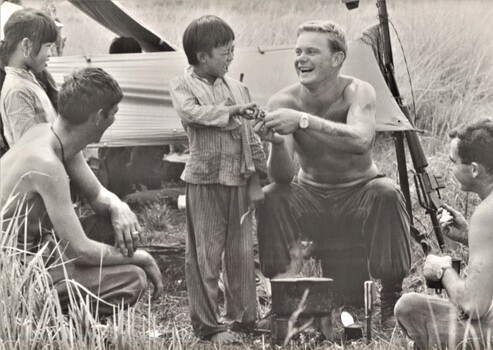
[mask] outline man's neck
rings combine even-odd
[[[311,105],[316,107],[321,106],[329,106],[333,104],[336,100],[340,98],[341,94],[340,83],[340,76],[337,76],[331,79],[328,79],[320,83],[311,85],[302,85],[302,100],[307,101]]]
[[[67,161],[82,150],[88,144],[87,137],[78,127],[67,126],[65,122],[59,118],[52,124],[52,129],[58,138],[62,148],[63,148],[64,157],[63,161]]]
[[[493,179],[488,179],[491,181],[485,181],[481,184],[476,192],[481,199],[482,200],[484,200],[489,197],[493,196],[492,194],[493,192]]]

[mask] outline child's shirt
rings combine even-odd
[[[229,117],[229,106],[248,103],[252,100],[246,86],[239,81],[226,77],[216,79],[212,85],[205,79],[195,74],[192,67],[187,67],[184,77],[174,78],[170,83],[170,89],[173,105],[181,119],[189,139],[190,155],[181,178],[186,182],[197,184],[220,184],[230,186],[244,186],[248,177],[253,171],[266,173],[266,159],[260,139],[254,132],[250,122],[239,116]]]
[[[57,116],[57,114],[48,96],[44,90],[31,72],[20,68],[8,67],[5,67],[6,77],[1,91],[0,104],[0,112],[3,124],[4,131],[4,135],[9,146],[13,146],[27,130],[36,125],[42,123],[53,123]]]

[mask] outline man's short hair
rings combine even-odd
[[[226,45],[236,38],[232,29],[225,21],[218,17],[213,15],[206,15],[192,21],[186,29],[183,35],[183,47],[190,65],[197,65],[199,62],[197,56],[198,52],[203,52],[210,53],[212,49]]]
[[[449,136],[452,138],[458,138],[458,154],[464,164],[469,164],[473,162],[477,162],[485,167],[488,173],[493,175],[493,118],[486,117],[482,117],[473,122],[456,128],[450,131]]]
[[[54,20],[46,14],[40,11],[30,8],[26,8],[17,11],[12,14],[5,24],[4,29],[4,39],[1,43],[0,48],[0,53],[2,61],[6,65],[8,60],[19,44],[24,38],[28,38],[33,44],[33,49],[30,55],[37,55],[44,44],[56,42],[59,32]]]
[[[339,52],[339,51],[343,52],[345,57],[347,57],[347,52],[348,48],[344,31],[339,25],[331,21],[327,20],[313,20],[305,22],[298,27],[297,32],[297,36],[301,35],[304,32],[314,32],[328,34],[328,46],[332,53]]]
[[[111,42],[109,49],[109,54],[135,53],[141,53],[142,49],[138,41],[131,37],[117,37]]]
[[[86,67],[67,76],[59,92],[58,104],[60,117],[73,125],[78,125],[86,122],[91,114],[101,109],[106,113],[123,99],[123,92],[115,79],[101,68],[93,67]]]

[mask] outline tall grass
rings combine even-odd
[[[68,313],[62,312],[57,292],[52,284],[48,269],[43,261],[48,246],[43,246],[38,252],[32,253],[18,247],[18,236],[26,233],[19,230],[23,225],[27,212],[19,205],[13,219],[4,220],[7,208],[14,198],[10,198],[7,204],[0,211],[0,226],[3,227],[0,237],[0,349],[104,349],[110,347],[116,349],[137,349],[145,345],[145,349],[162,349],[165,344],[164,340],[154,336],[157,328],[154,314],[149,307],[146,314],[142,314],[132,307],[125,310],[116,308],[113,317],[106,320],[103,326],[91,308],[90,298],[98,298],[88,294],[82,298],[81,287],[71,280],[67,280],[71,300]],[[179,338],[173,337],[172,342],[180,342]]]

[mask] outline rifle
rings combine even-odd
[[[416,173],[414,177],[419,204],[426,210],[426,214],[430,217],[436,238],[441,251],[443,252],[446,247],[444,241],[443,234],[437,218],[437,212],[442,204],[439,190],[445,188],[441,177],[430,174],[426,170],[428,163],[416,131],[414,130],[404,131],[412,161]],[[391,42],[389,28],[389,23],[386,0],[377,0],[379,20],[380,36],[382,40],[383,50],[380,60],[381,68],[388,86],[400,108],[411,124],[414,127],[408,107],[404,105],[395,78]],[[395,138],[399,170],[399,174],[401,181],[401,189],[403,184],[403,178],[405,177],[404,184],[407,184],[407,188],[402,190],[406,196],[406,202],[410,204],[410,197],[402,135]],[[409,205],[407,206],[411,221],[411,233],[416,240],[420,243],[426,256],[431,250],[426,240],[426,237],[414,227],[412,213]]]
[[[426,210],[426,214],[430,217],[436,238],[441,251],[443,252],[446,248],[442,232],[437,217],[437,212],[442,204],[439,190],[444,188],[443,182],[441,177],[430,174],[426,170],[428,163],[416,131],[413,130],[403,132],[395,132],[394,136],[401,189],[406,200],[406,206],[410,219],[412,237],[420,244],[426,256],[430,251],[430,247],[424,234],[419,232],[414,226],[411,202],[404,144],[404,137],[405,135],[415,171],[414,181],[416,186],[417,195],[419,204]],[[380,45],[377,59],[378,59],[381,71],[389,88],[399,107],[410,123],[414,127],[408,106],[404,105],[395,77],[387,7],[386,0],[377,0],[378,16],[379,20],[378,31],[378,36]],[[342,0],[350,10],[358,7],[359,0]]]

